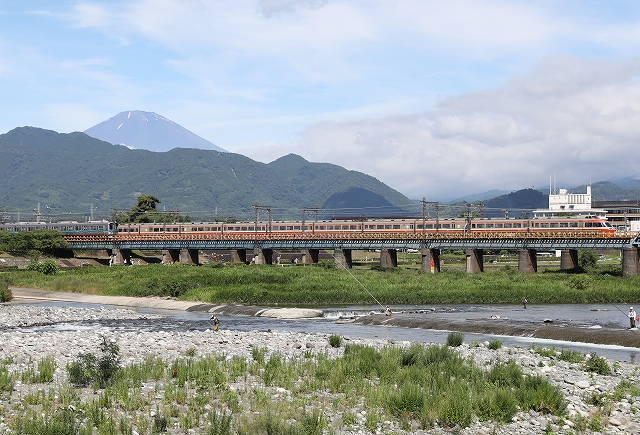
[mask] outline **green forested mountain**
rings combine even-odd
[[[158,209],[177,210],[194,218],[250,218],[254,217],[253,204],[272,206],[274,219],[299,218],[302,207],[331,206],[337,202],[331,198],[357,188],[366,191],[371,201],[357,206],[401,206],[411,203],[406,197],[371,176],[330,164],[309,162],[299,156],[288,155],[268,164],[257,162],[238,154],[206,150],[177,148],[167,152],[156,152],[130,149],[98,140],[79,132],[64,134],[32,127],[21,127],[0,136],[0,173],[2,177],[0,203],[9,219],[16,219],[11,213],[21,212],[21,220],[33,220],[33,212],[39,202],[43,216],[54,216],[58,219],[83,219],[94,205],[94,219],[111,216],[111,208],[130,209],[140,194],[151,194],[161,199]],[[348,206],[348,201],[338,203]]]

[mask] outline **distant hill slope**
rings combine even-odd
[[[174,148],[188,148],[205,149],[225,152],[227,151],[202,138],[174,122],[162,116],[152,112],[134,111],[124,111],[88,129],[83,132],[94,138],[114,144],[121,144],[130,148],[154,151],[168,151]]]
[[[403,195],[370,176],[329,164],[311,163],[296,155],[286,156],[268,164],[257,162],[238,154],[196,149],[177,148],[167,152],[154,152],[128,148],[98,140],[79,132],[64,134],[31,127],[15,128],[0,137],[0,171],[3,175],[3,187],[0,191],[0,205],[7,211],[21,211],[23,220],[33,220],[32,210],[40,203],[43,213],[69,219],[69,212],[75,213],[74,219],[79,220],[88,215],[92,204],[96,210],[95,218],[109,216],[112,208],[128,209],[134,205],[139,194],[153,194],[162,200],[159,209],[173,210],[177,209],[195,219],[207,217],[254,219],[253,204],[272,206],[274,219],[301,218],[301,208],[323,204],[334,195],[354,188],[361,189],[375,199],[373,203],[364,201],[361,206],[380,206],[379,197],[393,205],[401,206],[412,202]],[[342,205],[350,206],[349,200]]]
[[[528,188],[493,198],[484,202],[486,209],[485,216],[504,216],[503,210],[526,210],[543,209],[548,208],[549,201],[549,197],[538,190]]]

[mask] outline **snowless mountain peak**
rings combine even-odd
[[[188,148],[207,149],[222,152],[227,151],[204,139],[165,117],[153,112],[135,111],[124,111],[84,131],[89,136],[114,144],[123,144],[132,149],[142,149],[161,152],[170,150],[174,148]]]

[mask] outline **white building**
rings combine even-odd
[[[549,197],[549,208],[536,210],[533,211],[534,218],[541,218],[562,215],[585,216],[591,216],[606,217],[606,210],[602,209],[595,209],[591,207],[592,202],[591,193],[591,186],[587,186],[586,194],[578,194],[570,193],[565,189],[560,189],[558,193],[554,193],[550,192]]]

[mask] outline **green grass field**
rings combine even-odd
[[[393,269],[359,268],[348,271],[335,269],[331,263],[324,262],[316,266],[291,266],[287,267],[228,264],[211,266],[159,265],[99,267],[85,267],[77,269],[64,269],[54,275],[46,275],[36,271],[14,270],[0,272],[0,281],[4,281],[10,286],[110,295],[139,296],[169,296],[184,300],[195,300],[205,302],[292,306],[334,306],[352,304],[376,304],[373,298],[391,304],[473,303],[479,304],[520,303],[525,296],[531,304],[574,303],[640,302],[640,277],[622,278],[620,266],[601,266],[587,273],[569,273],[556,270],[546,270],[533,274],[522,274],[509,266],[470,275],[462,270],[448,269],[436,274],[425,273],[417,268],[397,268]]]

